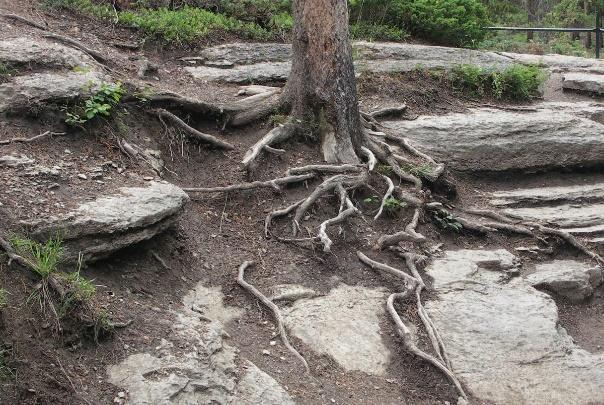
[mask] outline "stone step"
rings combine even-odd
[[[580,302],[591,296],[594,291],[603,281],[603,273],[601,267],[573,260],[556,260],[546,263],[541,263],[536,266],[535,272],[526,277],[527,282],[533,286],[538,288],[542,288],[575,302]]]
[[[563,80],[562,85],[563,89],[567,89],[590,93],[604,95],[604,74],[599,74],[576,72],[571,72],[563,75]]]
[[[492,199],[488,201],[490,204],[498,207],[526,205],[536,205],[557,202],[566,202],[571,203],[591,201],[600,201],[604,200],[604,183],[562,186],[529,188],[505,191],[501,191],[492,193]]]
[[[384,125],[399,132],[410,139],[414,145],[455,169],[463,171],[495,171],[562,168],[577,166],[590,166],[604,164],[604,126],[599,116],[604,113],[604,105],[582,102],[580,103],[544,103],[534,106],[536,111],[522,112],[484,108],[472,110],[468,113],[457,113],[438,116],[424,116],[412,121],[385,121]]]

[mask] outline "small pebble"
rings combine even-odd
[[[276,345],[276,341],[271,341],[268,343],[272,346],[275,346]]]
[[[83,180],[86,180],[87,178],[88,177],[84,174],[81,173],[77,175],[77,177]]]
[[[127,397],[126,396],[125,392],[118,392],[118,397],[123,398]]]
[[[262,351],[262,354],[265,355],[270,355],[270,351],[265,349],[265,350]]]

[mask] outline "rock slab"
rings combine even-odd
[[[604,75],[600,74],[596,74],[579,72],[571,72],[563,75],[563,81],[562,86],[564,89],[568,89],[590,93],[604,95]]]
[[[316,298],[297,300],[291,307],[282,309],[285,323],[289,331],[316,352],[329,355],[339,363],[344,369],[363,371],[369,374],[379,375],[385,373],[387,367],[390,360],[390,352],[381,339],[379,323],[381,317],[385,316],[384,308],[387,296],[386,289],[373,289],[356,286],[342,285],[331,290],[328,295]]]
[[[461,250],[447,253],[441,258],[434,261],[425,271],[433,278],[437,299],[426,302],[426,308],[445,343],[454,371],[469,390],[480,400],[503,405],[529,404],[534,405],[594,404],[603,402],[604,394],[604,356],[592,354],[575,345],[571,337],[558,324],[558,312],[554,301],[546,294],[538,291],[521,278],[504,277],[503,271],[514,267],[514,257],[506,251]]]
[[[604,124],[597,118],[604,110],[602,105],[586,103],[543,103],[534,107],[537,111],[527,112],[507,111],[487,108],[475,109],[467,113],[456,113],[438,116],[424,116],[412,121],[386,121],[384,125],[400,132],[402,136],[409,138],[414,145],[457,170],[466,171],[498,171],[581,166],[592,166],[604,164]]]
[[[27,224],[33,238],[43,241],[58,234],[62,238],[64,251],[61,259],[66,262],[76,262],[80,253],[86,261],[93,261],[103,258],[120,249],[153,237],[173,225],[180,215],[189,199],[186,193],[177,186],[162,182],[151,182],[143,187],[128,187],[119,189],[117,194],[106,197],[100,197],[90,202],[82,204],[74,210],[64,215]]]
[[[551,291],[574,302],[580,302],[591,296],[595,288],[599,286],[603,280],[603,271],[601,267],[590,265],[585,263],[572,260],[556,260],[551,262],[538,264],[535,272],[526,277],[527,282],[535,287]]]

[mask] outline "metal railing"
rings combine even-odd
[[[604,29],[602,29],[602,15],[598,14],[596,17],[596,28],[550,28],[528,27],[483,27],[487,30],[500,31],[523,31],[528,33],[531,32],[557,32],[580,33],[595,33],[595,56],[598,60],[600,57],[601,51],[603,44],[603,37]]]

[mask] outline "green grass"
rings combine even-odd
[[[61,278],[66,285],[67,294],[62,301],[59,309],[59,313],[61,317],[65,316],[68,312],[79,304],[87,302],[93,297],[96,292],[96,288],[90,279],[89,280],[81,276],[80,271],[81,271],[82,259],[80,255],[80,258],[77,270],[66,274],[64,273],[60,275]]]
[[[460,92],[468,94],[474,97],[490,96],[499,100],[526,101],[538,96],[539,88],[547,76],[544,71],[538,67],[534,66],[519,65],[515,64],[501,71],[488,70],[474,65],[461,65],[456,67],[450,72],[449,77],[454,90]]]
[[[31,263],[31,269],[43,279],[47,279],[56,270],[59,259],[62,253],[62,242],[60,236],[52,237],[43,244],[29,239],[21,238],[17,236],[11,236],[10,242],[14,249],[22,256]]]

